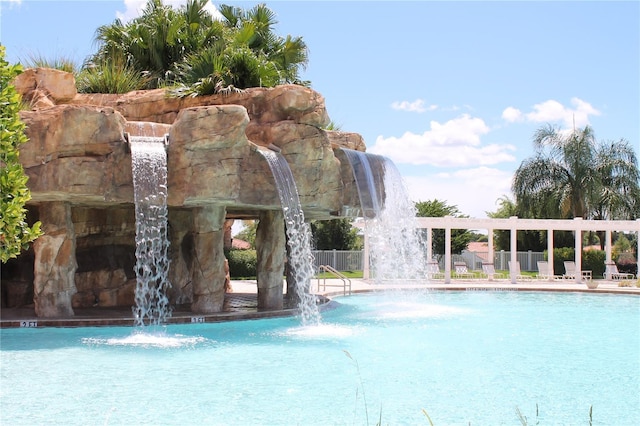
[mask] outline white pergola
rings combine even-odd
[[[578,218],[571,220],[541,219],[521,219],[515,216],[503,219],[496,219],[458,218],[450,216],[443,217],[417,217],[418,227],[427,230],[427,259],[432,259],[432,235],[434,229],[445,229],[445,283],[451,283],[451,229],[481,230],[486,229],[488,233],[488,255],[490,260],[494,258],[493,230],[510,230],[510,255],[511,265],[517,261],[517,232],[531,230],[547,230],[548,260],[550,269],[549,280],[553,282],[553,249],[554,245],[553,231],[573,231],[575,235],[575,257],[576,271],[581,271],[582,259],[582,231],[605,231],[606,235],[605,247],[606,257],[606,262],[611,262],[611,237],[613,231],[622,232],[638,232],[638,253],[640,253],[640,219],[633,221],[605,220],[585,220]],[[365,244],[364,251],[365,259],[369,259],[369,252],[368,243],[365,237]],[[365,262],[364,278],[369,278],[369,264]],[[581,273],[576,273],[574,278],[579,284],[583,278]],[[510,276],[512,283],[516,283],[516,274],[512,270]]]

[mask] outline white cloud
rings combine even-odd
[[[430,122],[431,129],[421,134],[407,132],[399,138],[393,137],[386,138],[379,136],[373,146],[369,148],[368,152],[385,156],[398,164],[429,165],[441,167],[465,167],[483,165],[492,165],[516,160],[510,153],[516,149],[511,145],[503,145],[493,144],[482,146],[480,136],[489,132],[489,128],[482,119],[464,115],[441,124],[435,121]]]
[[[503,119],[509,122],[513,122],[520,121],[522,118],[522,112],[516,108],[512,107],[508,107],[503,111],[502,116]]]
[[[142,13],[147,2],[147,0],[123,0],[125,8],[124,12],[116,11],[116,17],[125,23],[140,16]],[[204,8],[216,19],[220,19],[222,16],[210,0]],[[170,5],[174,8],[178,8],[187,3],[187,0],[163,0],[163,4]]]
[[[394,101],[391,105],[392,109],[397,110],[405,111],[422,113],[423,112],[437,110],[438,106],[434,104],[425,107],[425,103],[423,99],[418,99],[412,102],[406,101]]]
[[[516,108],[511,106],[505,109],[502,114],[502,118],[509,122],[512,122],[525,120],[529,122],[540,123],[549,123],[562,122],[566,128],[583,127],[590,123],[589,116],[600,115],[600,111],[584,100],[575,97],[570,100],[572,107],[568,107],[555,100],[548,100],[534,105],[531,112],[524,114]]]
[[[443,201],[450,205],[456,205],[462,214],[477,218],[485,218],[487,211],[492,212],[497,210],[497,200],[503,196],[511,193],[512,172],[508,172],[486,167],[465,169],[450,173],[441,173],[417,177],[413,176],[404,178],[411,199],[415,201],[424,201],[436,199]]]

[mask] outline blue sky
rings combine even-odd
[[[627,139],[640,155],[640,1],[575,2],[464,2],[266,1],[267,6],[278,15],[277,34],[303,37],[310,51],[309,65],[303,75],[324,96],[330,117],[345,131],[360,133],[365,139],[368,151],[389,157],[397,165],[415,202],[436,198],[458,206],[461,212],[473,217],[485,217],[485,212],[497,210],[496,199],[510,193],[512,175],[523,160],[533,155],[532,133],[547,122],[564,128],[592,126],[599,141]],[[0,42],[7,47],[7,59],[12,63],[33,55],[74,58],[78,63],[95,50],[93,39],[96,27],[112,23],[115,18],[131,19],[139,2],[118,0],[106,1],[0,1]],[[213,6],[225,3],[249,8],[259,2],[212,2]]]

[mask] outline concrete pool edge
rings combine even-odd
[[[388,285],[378,284],[365,280],[351,279],[352,294],[391,290],[465,291],[476,292],[538,291],[547,292],[582,292],[592,294],[620,294],[640,296],[640,287],[619,287],[617,282],[601,280],[597,289],[589,289],[585,284],[557,281],[552,282],[542,281],[519,282],[514,284],[504,280],[489,281],[485,280],[457,280],[450,284],[434,281],[424,284]],[[69,327],[134,326],[134,322],[131,307],[99,308],[76,309],[76,316],[61,318],[37,318],[32,308],[1,308],[0,313],[0,328]],[[199,314],[188,311],[178,305],[175,309],[167,324],[210,323],[295,316],[299,313],[296,307],[278,310],[262,311],[257,309],[257,286],[254,280],[232,281],[233,293],[228,293],[225,302],[225,311],[208,314]],[[333,308],[332,298],[345,295],[341,289],[316,293],[324,298],[320,305],[321,312]]]

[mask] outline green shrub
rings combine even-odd
[[[255,278],[257,275],[256,269],[257,261],[257,257],[256,250],[236,250],[232,249],[225,253],[229,264],[229,274],[232,279],[247,278]]]
[[[89,66],[82,70],[77,77],[76,84],[79,93],[102,93],[121,94],[145,88],[148,84],[150,79],[138,71],[131,67],[127,66],[121,61],[115,60],[111,60]]]
[[[25,174],[23,167],[19,160],[19,146],[28,140],[24,131],[25,125],[20,119],[21,98],[11,83],[14,78],[22,72],[22,67],[18,65],[10,65],[5,59],[5,47],[0,44],[0,183],[0,259],[4,264],[11,258],[17,257],[22,250],[26,250],[31,242],[41,235],[40,221],[31,226],[27,223],[25,203],[31,199],[31,195],[27,185],[28,178]]]
[[[575,252],[574,248],[568,247],[564,247],[562,248],[554,248],[553,253],[553,264],[555,274],[561,274],[565,273],[564,261],[575,261]]]
[[[602,278],[605,270],[605,265],[606,253],[601,250],[589,250],[583,251],[582,258],[582,270],[592,270],[592,278]]]
[[[77,73],[77,67],[73,59],[63,56],[51,58],[46,57],[38,53],[39,54],[31,54],[27,60],[21,61],[26,68],[50,68],[70,73],[76,75]]]
[[[599,277],[601,278],[605,269],[605,252],[601,250],[587,250],[582,252],[581,270],[591,270],[594,278]],[[564,261],[575,261],[575,248],[565,247],[563,248],[554,248],[554,272],[557,274],[561,274],[565,273]],[[548,259],[547,251],[545,251],[545,259]]]

